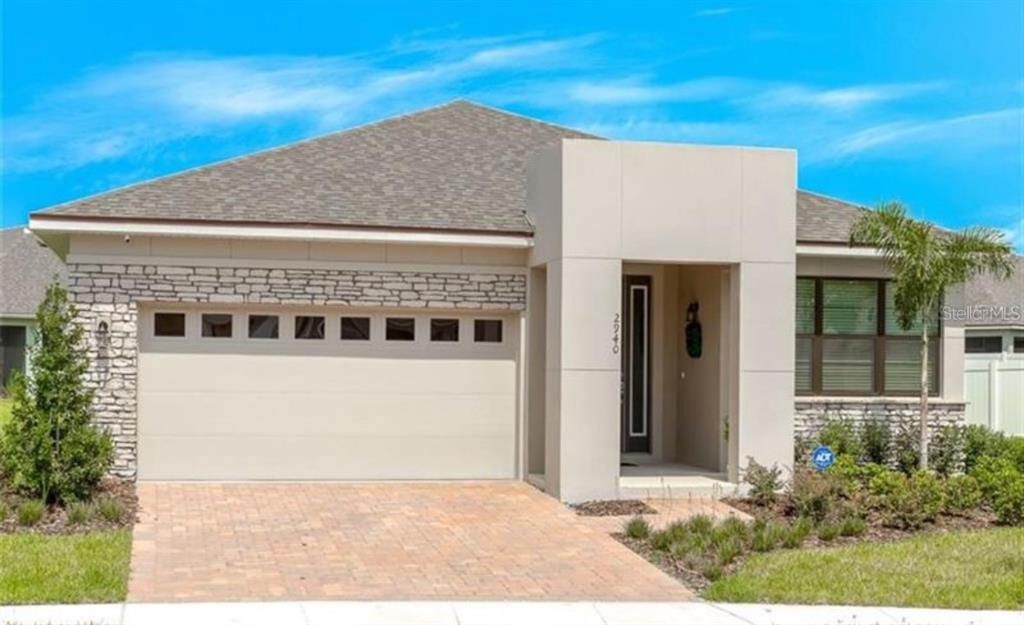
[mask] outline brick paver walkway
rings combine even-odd
[[[471,482],[467,483],[391,483],[369,484],[319,483],[248,484],[244,483],[139,483],[140,520],[135,529],[128,601],[197,601],[358,599],[681,600],[693,597],[683,586],[548,496],[521,482]]]

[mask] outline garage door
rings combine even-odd
[[[139,477],[152,480],[482,479],[513,478],[515,463],[518,328],[513,317],[414,314],[278,309],[229,310],[160,308],[141,311],[139,379]]]

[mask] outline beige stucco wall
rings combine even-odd
[[[549,491],[568,501],[617,495],[620,363],[615,326],[621,319],[621,276],[624,262],[669,263],[711,263],[730,266],[730,332],[736,352],[728,370],[734,458],[755,457],[766,464],[792,462],[793,358],[793,306],[770,306],[772,302],[792,301],[795,285],[795,154],[791,151],[569,140],[537,157],[530,171],[529,211],[538,228],[529,261],[532,266],[547,265],[546,483]],[[561,171],[560,185],[552,181],[551,171]],[[738,466],[729,467],[736,477]]]

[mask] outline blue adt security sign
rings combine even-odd
[[[828,447],[823,445],[816,448],[812,453],[812,462],[815,468],[819,470],[819,471],[827,469],[835,463],[835,453]]]

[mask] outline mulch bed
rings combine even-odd
[[[689,589],[698,594],[707,588],[711,583],[704,575],[685,566],[682,561],[671,557],[667,554],[654,550],[646,540],[633,539],[621,533],[616,533],[611,536],[647,560],[652,564],[678,580]],[[742,556],[738,560],[725,569],[731,572]]]
[[[101,483],[100,488],[93,501],[106,497],[112,497],[120,501],[124,512],[118,522],[110,522],[95,514],[88,522],[77,524],[69,524],[64,507],[49,505],[43,519],[35,525],[26,527],[18,524],[16,518],[17,507],[24,498],[9,492],[0,492],[0,500],[7,505],[7,517],[0,521],[0,534],[44,534],[48,535],[71,534],[79,534],[132,527],[137,519],[138,504],[133,481],[108,478]]]
[[[609,516],[631,516],[645,514],[657,514],[657,510],[640,500],[600,500],[571,505],[577,515],[602,517]]]

